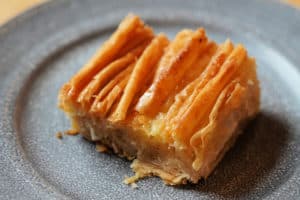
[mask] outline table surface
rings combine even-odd
[[[45,2],[45,0],[0,0],[0,25],[3,24],[12,18],[23,12],[28,9],[39,4],[43,2]]]
[[[46,1],[47,0],[0,0],[0,25],[5,23],[6,22],[10,19],[14,17],[28,9]],[[289,4],[289,5],[300,9],[300,0],[280,0],[281,2]]]

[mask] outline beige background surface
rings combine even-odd
[[[2,24],[14,17],[20,13],[25,11],[25,10],[30,8],[36,5],[45,1],[46,0],[0,0],[0,24]]]
[[[25,10],[30,8],[41,3],[47,1],[45,0],[0,0],[0,25],[4,23],[10,19],[14,17],[20,13],[25,11]],[[286,3],[290,5],[295,7],[300,8],[300,0],[281,0],[281,2]]]

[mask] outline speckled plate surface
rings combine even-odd
[[[173,1],[139,1],[127,0],[123,1],[72,0],[68,1],[54,1],[38,7],[17,18],[0,28],[0,199],[198,199],[299,199],[300,195],[300,57],[300,11],[273,2],[260,0],[242,1],[238,0],[212,1],[177,0]],[[133,189],[122,183],[124,176],[132,174],[129,162],[112,155],[96,153],[94,145],[78,136],[74,137],[68,136],[59,141],[55,136],[55,132],[69,129],[69,122],[63,113],[57,109],[57,94],[60,86],[70,78],[87,60],[116,27],[119,22],[129,11],[139,15],[158,31],[164,31],[171,37],[182,28],[205,27],[210,37],[220,42],[229,37],[235,42],[244,43],[250,54],[257,58],[258,74],[261,81],[262,99],[261,113],[257,117],[246,129],[244,134],[239,138],[233,149],[229,151],[208,180],[195,185],[176,187],[165,186],[158,178],[150,178],[138,182],[139,189]]]

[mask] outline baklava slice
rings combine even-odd
[[[156,35],[151,28],[143,23],[137,16],[128,15],[113,34],[103,45],[91,60],[70,79],[61,89],[59,95],[59,106],[70,118],[72,122],[72,128],[81,133],[85,138],[110,148],[117,154],[134,160],[132,164],[135,176],[125,181],[130,182],[142,177],[152,175],[161,177],[165,183],[173,185],[186,183],[188,181],[195,183],[201,178],[205,178],[209,175],[226,152],[232,145],[245,124],[259,112],[259,83],[257,79],[255,60],[247,55],[246,49],[241,44],[233,45],[230,39],[219,45],[208,39],[203,28],[195,30],[184,29],[171,41],[163,34]]]

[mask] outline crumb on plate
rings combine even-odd
[[[128,177],[126,174],[124,181],[123,179],[123,183],[124,183],[131,186],[131,188],[136,189],[138,188],[138,184],[137,186],[136,181],[140,178],[136,176]]]
[[[62,139],[63,137],[62,133],[61,132],[57,132],[55,136],[56,136],[57,139]]]

